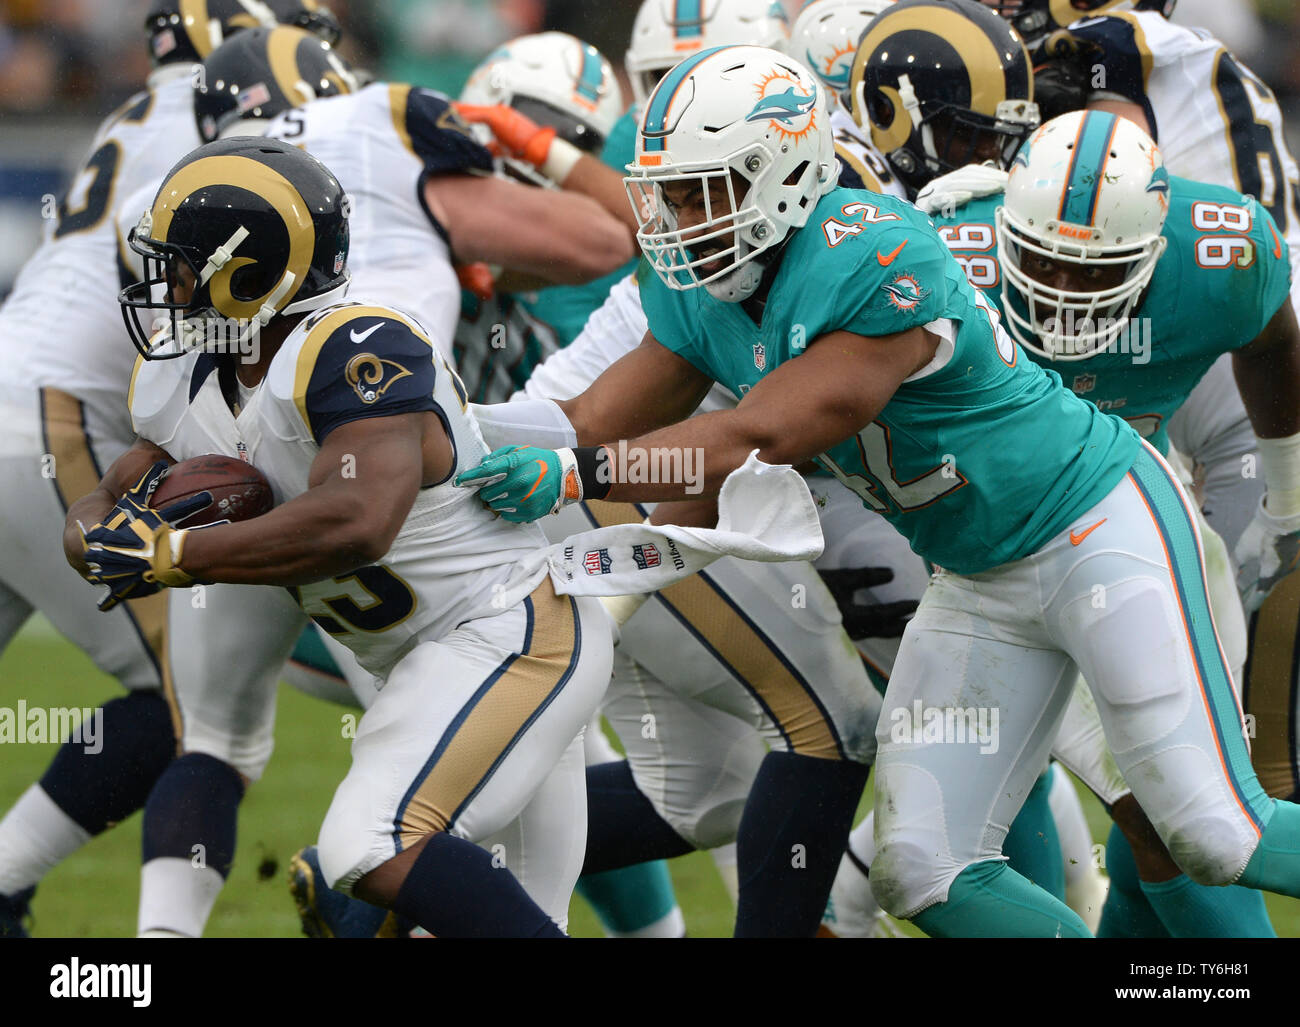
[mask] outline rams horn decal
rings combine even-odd
[[[896,89],[883,86],[881,90],[893,106],[893,120],[887,126],[878,126],[870,121],[861,92],[866,66],[884,40],[905,31],[916,31],[938,36],[961,57],[970,79],[972,109],[993,112],[999,103],[1007,99],[1006,84],[1001,55],[996,45],[981,28],[956,10],[935,4],[892,13],[888,11],[877,19],[879,23],[860,42],[851,72],[850,83],[854,119],[864,127],[870,126],[872,141],[882,153],[889,153],[903,146],[911,136],[913,126]],[[1023,47],[1018,38],[1009,32],[1008,40]],[[1033,99],[1031,75],[1028,98]]]
[[[363,353],[350,358],[345,369],[345,377],[364,404],[373,404],[396,382],[404,377],[411,376],[412,372],[396,362],[378,357],[371,353]],[[391,374],[385,381],[386,369],[393,369]]]
[[[259,196],[280,214],[291,246],[285,270],[294,272],[296,285],[300,286],[307,278],[316,242],[315,231],[308,206],[299,192],[287,179],[269,167],[246,157],[223,155],[202,158],[180,169],[165,183],[151,211],[153,238],[165,241],[175,212],[191,195],[203,189],[223,185],[247,190]],[[251,320],[275,290],[275,286],[260,298],[244,301],[232,297],[230,282],[235,271],[253,261],[249,258],[235,258],[228,261],[207,283],[213,309],[225,317]],[[281,301],[281,308],[292,300],[292,293]]]

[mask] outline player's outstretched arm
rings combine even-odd
[[[1257,436],[1262,439],[1286,437],[1300,432],[1300,332],[1291,302],[1288,296],[1256,339],[1233,353],[1234,372],[1243,401]]]
[[[546,190],[493,177],[464,175],[428,177],[423,186],[425,202],[448,234],[454,258],[461,263],[481,262],[531,274],[553,284],[581,284],[615,271],[635,255],[635,243],[627,228],[590,197],[572,192]]]
[[[435,414],[411,413],[351,420],[328,434],[310,470],[308,491],[263,515],[244,522],[188,531],[179,567],[196,580],[249,584],[300,585],[343,574],[379,560],[389,551],[424,481],[437,482],[451,470],[453,457],[450,442]]]
[[[562,405],[577,430],[580,449],[553,451],[531,447],[497,452],[457,479],[457,484],[481,485],[484,502],[510,521],[528,521],[557,511],[563,504],[593,497],[626,502],[666,501],[716,495],[728,475],[743,464],[754,449],[766,463],[801,465],[859,432],[880,413],[900,384],[932,360],[939,340],[919,327],[894,335],[870,338],[847,332],[832,332],[817,339],[800,358],[783,363],[750,391],[735,409],[703,414],[626,441],[629,433],[607,434],[609,428],[628,424],[633,414],[625,394],[623,411],[601,408],[602,420],[590,400],[605,375],[581,396]],[[662,474],[646,475],[645,468],[663,466],[663,454],[681,454],[676,465],[685,471],[687,450],[700,453],[689,480],[665,480]],[[613,366],[635,368],[635,351]],[[607,399],[617,403],[617,391],[609,390]]]
[[[134,444],[108,468],[96,489],[74,502],[69,509],[65,520],[64,549],[68,561],[83,577],[87,572],[81,526],[89,528],[103,520],[122,496],[136,484],[156,462],[163,461],[169,464],[175,462],[163,449],[139,437]]]

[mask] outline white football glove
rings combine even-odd
[[[1237,543],[1234,555],[1238,566],[1238,586],[1247,617],[1255,612],[1278,582],[1300,566],[1300,514],[1284,519],[1273,517],[1265,507],[1265,498],[1261,501],[1254,518]]]
[[[973,200],[1004,191],[1008,180],[1008,173],[990,164],[971,164],[933,180],[921,190],[914,205],[927,214],[934,215],[951,216],[955,210]]]

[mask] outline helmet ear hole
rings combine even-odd
[[[810,162],[805,160],[801,163],[788,175],[783,184],[789,186],[794,186],[799,183],[809,166]]]

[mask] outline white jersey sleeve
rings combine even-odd
[[[640,292],[635,274],[630,274],[615,284],[604,304],[592,313],[580,335],[567,347],[558,351],[536,368],[522,391],[515,394],[511,399],[569,399],[586,390],[608,367],[640,345],[648,331],[648,321],[641,305]],[[699,408],[700,412],[735,407],[737,399],[720,385],[715,384]]]
[[[1207,32],[1170,23],[1156,12],[1134,12],[1078,21],[1069,30],[1101,48],[1106,80],[1100,98],[1119,96],[1143,107],[1171,174],[1228,187],[1254,197],[1268,210],[1290,246],[1293,306],[1300,312],[1300,168],[1287,146],[1280,107],[1270,88]]]
[[[283,114],[271,122],[266,135],[303,147],[333,171],[349,198],[351,243],[348,264],[352,277],[350,293],[408,312],[429,329],[440,353],[450,361],[454,334],[461,307],[460,290],[446,233],[423,203],[422,186],[426,175],[453,173],[491,173],[492,159],[442,95],[403,84],[374,83],[355,93],[322,99]]]
[[[190,65],[160,68],[150,76],[148,90],[134,96],[102,123],[91,145],[91,151],[59,205],[57,218],[48,223],[44,242],[25,265],[0,313],[0,338],[11,372],[38,387],[50,386],[74,396],[93,409],[97,423],[114,425],[129,439],[129,419],[124,401],[135,353],[124,328],[118,302],[122,253],[119,247],[115,210],[125,198],[158,178],[199,142],[193,116]]]

